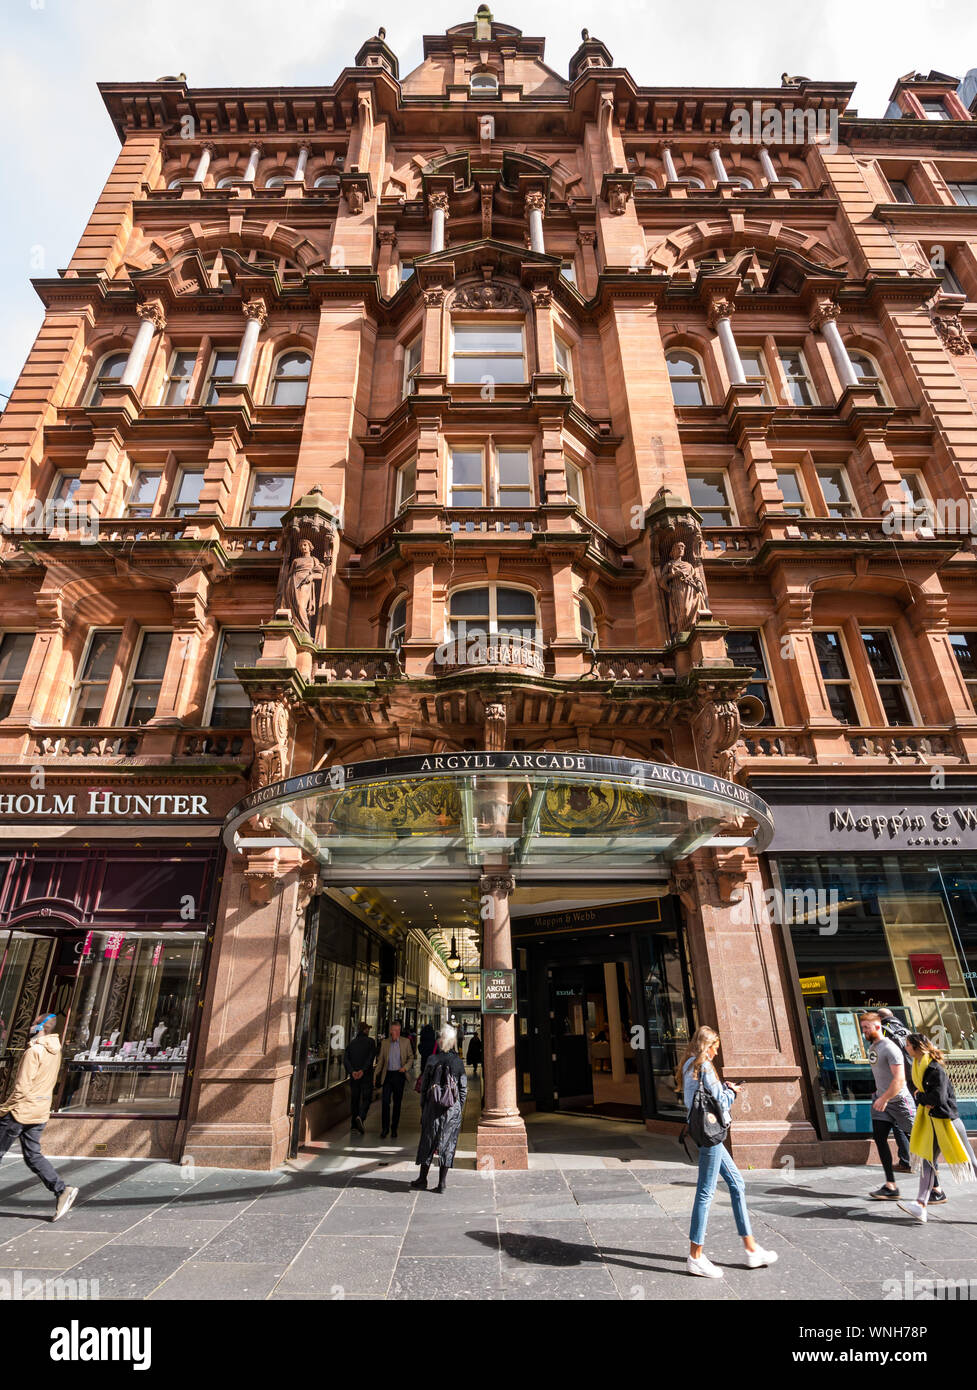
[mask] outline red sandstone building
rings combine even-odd
[[[122,149],[69,266],[36,284],[46,317],[0,426],[5,517],[0,675],[0,1070],[7,1078],[39,1007],[64,1015],[65,1063],[47,1141],[55,1152],[151,1155],[263,1168],[346,1113],[342,1050],[357,1022],[436,1021],[478,999],[479,969],[513,970],[511,1011],[483,1015],[486,1065],[479,1162],[526,1164],[525,1111],[564,1108],[678,1130],[673,1065],[697,1021],[719,1026],[726,1072],[748,1082],[734,1143],[746,1163],[814,1163],[866,1154],[871,1080],[856,1026],[859,1007],[884,1002],[942,1036],[971,1123],[977,1094],[977,570],[971,524],[977,486],[977,128],[954,79],[933,73],[900,79],[884,120],[849,111],[850,85],[801,79],[758,90],[642,87],[586,32],[565,76],[545,66],[542,44],[480,11],[425,43],[423,63],[403,78],[381,30],[328,87],[194,90],[178,79],[102,86]]]

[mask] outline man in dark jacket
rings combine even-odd
[[[375,1041],[369,1037],[371,1025],[365,1021],[360,1021],[357,1034],[345,1050],[344,1061],[350,1081],[351,1103],[351,1128],[364,1133],[364,1121],[372,1102],[373,1088],[373,1072],[377,1049]]]
[[[436,1039],[435,1031],[431,1023],[427,1021],[420,1030],[418,1048],[421,1061],[421,1070],[423,1071],[428,1058],[434,1051]]]

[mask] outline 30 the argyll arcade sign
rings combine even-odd
[[[213,816],[207,794],[179,792],[135,791],[102,787],[73,791],[48,789],[32,791],[0,791],[0,822],[120,820],[149,822],[164,819],[198,819]]]

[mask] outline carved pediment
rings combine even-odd
[[[451,309],[492,310],[518,310],[525,313],[527,306],[525,298],[518,288],[505,282],[496,280],[489,280],[482,282],[473,282],[460,286],[455,290],[451,305]]]

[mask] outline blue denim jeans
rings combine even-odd
[[[720,1144],[709,1147],[703,1146],[699,1151],[697,1185],[691,1220],[690,1243],[697,1245],[704,1244],[709,1213],[720,1174],[729,1189],[737,1231],[742,1238],[752,1235],[745,1199],[745,1185],[741,1174],[724,1145]]]
[[[22,1155],[26,1165],[53,1194],[59,1195],[67,1185],[41,1151],[40,1144],[44,1124],[25,1125],[18,1122],[9,1113],[0,1119],[0,1159],[8,1151],[15,1139],[19,1139]]]

